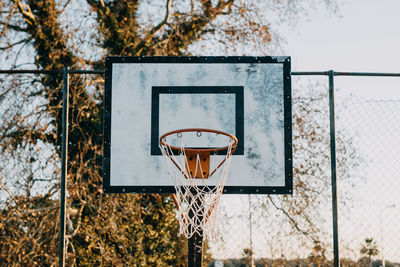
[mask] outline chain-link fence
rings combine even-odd
[[[326,77],[292,77],[294,191],[293,195],[224,195],[220,205],[218,222],[219,236],[216,240],[208,242],[211,266],[278,266],[333,266],[332,201],[328,82]],[[399,96],[387,97],[364,97],[338,93],[335,98],[336,110],[336,136],[337,154],[339,246],[341,266],[395,266],[400,264],[400,196],[397,192],[400,187],[400,100]],[[61,113],[61,98],[50,105],[46,93],[42,88],[39,76],[30,74],[1,75],[0,108],[0,207],[1,211],[0,232],[3,241],[0,255],[4,263],[8,253],[15,253],[23,249],[19,263],[42,265],[42,261],[33,252],[41,249],[52,255],[58,255],[59,216],[60,146],[60,136],[55,135],[48,114]],[[101,104],[102,97],[98,88],[103,86],[103,80],[75,74],[81,77],[95,103]],[[71,123],[90,123],[90,108],[80,109],[85,103],[71,101],[72,112],[79,112],[80,121]],[[73,224],[67,232],[71,235],[76,227],[74,216],[82,211],[78,209],[67,209],[67,223]],[[85,179],[85,170],[75,168],[74,172],[83,174],[68,179]],[[51,217],[55,223],[44,226],[45,217]],[[71,160],[99,160],[94,155],[91,159],[71,158]],[[67,245],[70,259],[75,250]],[[75,148],[79,151],[89,153],[84,147]],[[85,195],[84,201],[91,202],[90,197]],[[61,74],[50,74],[57,77],[62,80]],[[86,162],[79,162],[80,166],[84,168]],[[58,262],[57,256],[49,261]],[[368,77],[360,83],[368,83]],[[60,81],[59,93],[62,86]]]
[[[211,245],[212,254],[227,266],[251,265],[251,261],[257,266],[333,266],[332,203],[330,164],[328,84],[326,77],[314,77],[305,82],[304,78],[293,77],[293,108],[294,194],[289,196],[224,196],[219,222],[221,226],[221,239]],[[336,111],[336,135],[337,153],[339,248],[341,266],[400,266],[400,196],[397,192],[400,187],[399,177],[400,157],[400,99],[398,93],[365,97],[345,93],[350,85],[343,84],[335,99]],[[359,87],[368,89],[368,84],[372,78],[363,76],[363,80],[357,79]],[[378,91],[383,88],[371,88]],[[286,202],[291,202],[293,206],[289,206]],[[375,86],[380,83],[375,80]]]
[[[58,138],[53,133],[53,129],[49,121],[49,113],[59,113],[61,106],[50,106],[42,94],[43,88],[39,81],[40,77],[30,74],[0,75],[0,192],[0,265],[39,265],[40,261],[35,252],[39,250],[47,250],[50,261],[57,262],[57,256],[59,228],[58,224],[48,225],[49,221],[59,222],[59,204],[60,158],[57,152],[58,147],[50,144]],[[11,255],[19,255],[18,262],[10,262]]]
[[[361,266],[367,265],[370,259],[377,265],[398,266],[400,262],[400,195],[398,191],[400,187],[400,99],[390,98],[385,94],[386,99],[357,97],[353,96],[337,99],[337,104],[340,108],[337,113],[337,123],[340,129],[346,129],[346,136],[350,137],[352,141],[351,145],[355,147],[354,154],[350,161],[349,169],[339,172],[338,190],[342,201],[339,207],[341,258],[356,259]],[[347,150],[338,152],[338,157],[345,157]],[[368,77],[364,83],[368,84]],[[344,175],[350,179],[343,179]]]

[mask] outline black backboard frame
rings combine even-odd
[[[283,73],[282,77],[284,86],[283,91],[284,116],[285,166],[285,186],[226,186],[224,189],[224,194],[292,194],[293,190],[293,174],[292,151],[292,126],[291,65],[291,61],[290,57],[117,57],[114,56],[110,57],[106,57],[105,80],[105,89],[103,122],[103,168],[102,172],[103,178],[103,193],[175,193],[174,186],[119,186],[111,185],[111,132],[112,76],[112,67],[114,63],[205,63],[210,64],[217,63],[221,64],[238,63],[256,64],[263,63],[282,64],[283,68]]]

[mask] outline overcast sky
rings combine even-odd
[[[400,0],[350,0],[342,3],[338,16],[327,16],[326,12],[322,12],[318,15],[312,16],[309,20],[303,19],[296,27],[296,32],[293,31],[287,34],[287,45],[285,51],[293,57],[293,70],[322,70],[333,69],[340,71],[400,72]]]
[[[283,49],[285,54],[292,56],[292,69],[296,71],[323,71],[328,70],[362,72],[395,72],[400,73],[400,0],[351,0],[342,2],[338,15],[328,15],[325,10],[299,21],[294,30],[288,30],[285,35],[287,42]],[[400,91],[399,86],[400,78],[361,78],[353,77],[347,78],[339,77],[335,79],[336,87],[342,89],[347,93],[351,93],[366,97],[390,99],[400,98]]]

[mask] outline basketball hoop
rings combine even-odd
[[[215,223],[216,219],[218,204],[221,197],[231,162],[231,157],[236,149],[238,142],[236,137],[227,133],[216,130],[197,128],[191,128],[189,129],[182,129],[169,132],[161,136],[159,141],[161,150],[167,161],[170,173],[174,180],[174,185],[176,193],[172,196],[177,208],[177,218],[180,224],[180,229],[179,233],[189,238],[196,233],[201,236],[205,236],[214,240],[216,233],[216,227]]]

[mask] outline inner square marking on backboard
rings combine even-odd
[[[159,135],[165,133],[160,133],[160,110],[161,105],[160,101],[161,95],[175,95],[177,96],[190,95],[194,96],[199,95],[214,95],[219,96],[230,95],[234,95],[234,109],[229,112],[234,112],[233,116],[235,132],[233,134],[238,138],[239,142],[238,146],[234,154],[237,155],[244,155],[244,87],[242,86],[152,86],[151,111],[151,155],[162,155],[159,146]],[[174,131],[178,129],[170,129]],[[207,121],[207,118],[203,119]]]

